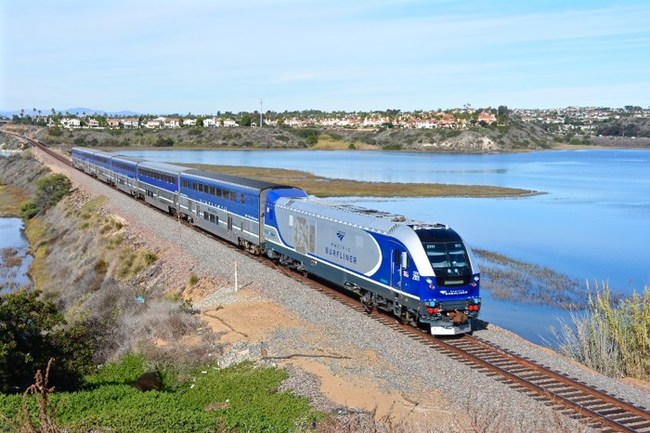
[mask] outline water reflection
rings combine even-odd
[[[18,218],[0,218],[0,293],[5,293],[13,291],[30,283],[27,273],[32,260],[32,256],[28,254],[29,244],[23,233],[23,227],[22,220]]]

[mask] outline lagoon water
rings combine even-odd
[[[12,281],[17,289],[29,283],[29,278],[27,272],[33,258],[28,254],[29,244],[23,232],[23,221],[19,218],[0,218],[0,295],[14,289],[8,286]],[[7,268],[3,262],[3,258],[1,252],[9,248],[17,250],[17,255],[21,260],[20,266]]]
[[[122,151],[118,153],[155,161],[270,167],[302,170],[326,177],[371,181],[489,185],[537,190],[543,194],[523,198],[505,199],[439,198],[400,199],[340,198],[367,207],[401,213],[423,221],[447,223],[460,232],[470,246],[490,250],[556,270],[591,284],[607,282],[612,289],[628,294],[642,290],[650,280],[650,150],[581,150],[549,151],[507,154],[440,154],[393,152],[337,151],[224,151],[208,150]],[[555,316],[566,316],[566,312],[548,307],[519,306],[490,299],[484,303],[482,318],[510,329],[535,342],[551,339],[547,328],[556,322]],[[507,318],[503,313],[506,306],[509,311]]]

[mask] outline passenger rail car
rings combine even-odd
[[[259,254],[263,252],[264,239],[264,210],[269,192],[273,191],[276,196],[307,197],[306,193],[300,189],[273,183],[191,169],[187,169],[180,174],[180,194],[181,200],[184,204],[182,213],[196,225],[203,229],[240,246],[254,254]]]
[[[136,158],[131,158],[117,155],[112,157],[113,184],[119,189],[131,195],[136,196],[139,194],[139,186],[137,176],[137,167],[139,163],[144,162],[143,160]]]
[[[390,312],[405,322],[418,326],[424,324],[430,326],[432,334],[454,334],[472,332],[469,319],[478,317],[481,305],[479,269],[460,236],[446,225],[422,223],[402,216],[354,206],[338,204],[308,196],[301,188],[193,169],[170,164],[145,161],[87,149],[72,148],[72,160],[75,167],[145,201],[155,207],[188,220],[193,224],[254,254],[262,254],[300,272],[313,275],[356,293],[367,310],[375,308]]]

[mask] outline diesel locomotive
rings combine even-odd
[[[182,218],[203,229],[256,255],[264,255],[303,274],[316,276],[357,294],[365,309],[369,311],[375,308],[390,312],[402,321],[421,327],[428,327],[433,335],[447,335],[471,332],[471,319],[478,317],[481,306],[479,269],[470,251],[456,231],[444,224],[419,222],[399,215],[316,198],[296,187],[121,156],[84,148],[72,148],[72,162],[75,167],[159,209]]]

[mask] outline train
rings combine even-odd
[[[319,278],[357,295],[366,311],[377,309],[391,313],[402,322],[425,329],[435,335],[454,335],[472,332],[471,319],[477,318],[481,308],[480,285],[480,270],[468,247],[457,232],[445,224],[420,222],[401,215],[322,199],[309,195],[302,188],[113,154],[93,149],[74,147],[71,151],[72,164],[76,168],[162,211],[183,219],[200,228],[255,255],[263,255],[302,274]]]

